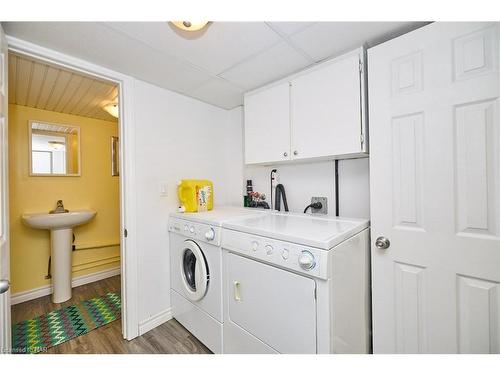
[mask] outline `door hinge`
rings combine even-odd
[[[124,237],[127,238],[128,237],[128,233],[127,229],[124,229]]]
[[[365,141],[365,139],[364,134],[360,134],[360,139],[361,145],[362,147]]]
[[[363,73],[363,61],[359,60],[359,73]]]
[[[317,290],[315,287],[314,292],[314,299],[317,300]]]

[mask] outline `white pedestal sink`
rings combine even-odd
[[[21,215],[23,220],[28,226],[33,228],[50,230],[51,244],[51,270],[53,289],[52,300],[55,304],[70,300],[72,292],[71,282],[72,258],[72,243],[73,227],[86,223],[92,219],[97,213],[91,210],[80,210],[64,213],[46,214],[48,213],[28,214]]]

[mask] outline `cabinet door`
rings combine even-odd
[[[227,319],[278,352],[296,354],[316,353],[316,319],[315,280],[268,265],[229,252],[227,256],[227,275],[228,311]]]
[[[298,159],[350,154],[362,152],[360,139],[362,126],[361,113],[361,84],[359,64],[360,59],[359,50],[333,61],[322,67],[300,76],[291,82],[291,143],[292,159]]]
[[[290,159],[290,92],[289,82],[280,84],[256,93],[252,93],[245,96],[245,164],[271,162],[276,162]]]

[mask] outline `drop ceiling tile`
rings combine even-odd
[[[268,24],[274,29],[284,35],[287,36],[291,35],[300,31],[314,24],[314,22],[269,22]]]
[[[146,23],[128,22],[113,22],[106,25],[131,37],[139,40],[156,49],[178,57],[206,70],[213,74],[218,74],[245,59],[271,46],[281,38],[263,22],[215,22],[199,32],[186,32],[178,29],[167,22],[150,22]]]
[[[277,80],[305,67],[310,65],[310,61],[297,52],[285,42],[280,43],[258,55],[251,58],[237,65],[220,75],[223,78],[237,85],[248,89],[252,89],[263,85],[269,82]]]
[[[153,48],[99,23],[79,22],[30,22],[28,23],[5,23],[6,33],[32,42],[91,62],[174,91],[183,92],[195,87],[211,78],[207,73]]]
[[[339,55],[364,44],[373,45],[391,37],[394,37],[417,27],[417,23],[397,22],[319,22],[291,36],[290,41],[317,62],[326,58]]]
[[[227,109],[231,109],[243,103],[243,89],[236,87],[223,79],[213,78],[203,84],[195,89],[190,91],[188,95],[196,98],[208,103]]]

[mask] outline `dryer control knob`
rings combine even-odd
[[[205,236],[206,240],[211,241],[215,239],[215,232],[213,228],[210,228],[205,234]]]
[[[302,269],[307,270],[311,270],[315,265],[316,264],[314,256],[312,253],[306,250],[303,250],[299,256],[298,261],[299,264]]]
[[[270,256],[271,254],[272,256],[273,251],[273,247],[271,245],[267,245],[265,246],[266,252],[266,254]]]

